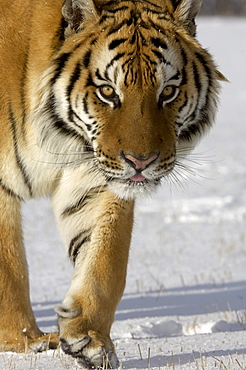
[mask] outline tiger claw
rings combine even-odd
[[[58,333],[54,332],[56,333],[45,334],[36,340],[32,341],[28,346],[29,351],[36,353],[45,351],[49,349],[55,349],[58,347],[59,341],[58,337]]]
[[[87,336],[86,334],[82,339],[76,340],[71,343],[69,343],[66,339],[62,338],[60,340],[62,349],[66,354],[70,355],[76,359],[79,366],[86,369],[117,369],[119,365],[119,362],[114,350],[111,340],[107,342],[103,341],[97,333],[90,330]]]

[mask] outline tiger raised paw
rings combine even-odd
[[[215,117],[220,86],[219,80],[227,80],[218,70],[211,56],[197,41],[195,19],[201,4],[201,0],[18,0],[12,1],[0,0],[0,183],[0,350],[25,351],[27,347],[35,351],[58,345],[55,333],[49,341],[37,327],[30,303],[27,265],[21,231],[21,202],[27,199],[47,196],[51,198],[55,216],[70,259],[74,266],[74,272],[70,287],[62,303],[57,309],[60,344],[64,352],[78,359],[79,363],[88,368],[117,367],[118,362],[110,336],[110,331],[116,309],[124,290],[133,219],[134,199],[152,192],[180,166],[180,162],[195,146],[204,133],[211,127]]]

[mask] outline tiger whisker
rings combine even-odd
[[[75,165],[75,167],[77,167],[82,164],[86,164],[90,161],[92,161],[95,159],[91,156],[87,157],[84,157],[76,160],[70,161],[59,162],[57,161],[51,162],[53,161],[44,161],[38,160],[34,158],[32,158],[32,161],[36,161],[34,162],[39,163],[51,165],[67,166]]]
[[[173,185],[176,189],[182,190],[182,192],[185,192],[184,182],[181,181],[179,177],[180,175],[183,181],[184,179],[186,183],[186,178],[181,175],[181,174],[174,171],[174,170],[170,173],[169,173],[165,179],[166,180],[170,190],[172,193],[173,187],[172,189]]]
[[[91,149],[91,151],[85,150],[81,150],[73,152],[62,152],[64,153],[58,152],[54,152],[47,149],[45,151],[50,154],[60,156],[74,155],[89,154],[89,153],[93,154],[94,152],[94,150],[92,146],[87,145],[87,147]]]

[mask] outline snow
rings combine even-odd
[[[135,213],[135,223],[125,293],[116,313],[112,333],[122,369],[216,369],[246,369],[246,234],[245,230],[246,208],[246,165],[244,139],[246,135],[246,68],[245,19],[221,18],[198,18],[198,37],[204,47],[208,47],[218,63],[220,69],[231,82],[223,84],[220,107],[216,126],[185,163],[191,171],[183,171],[178,175],[183,185],[172,183],[165,184],[156,195],[149,199],[139,201]],[[72,270],[57,232],[48,200],[36,201],[32,200],[26,204],[23,211],[24,217],[25,240],[30,271],[31,296],[37,321],[43,331],[57,330],[54,308],[61,300],[69,286]],[[0,369],[77,369],[76,361],[57,350],[34,355],[0,353]]]

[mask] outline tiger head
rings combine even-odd
[[[62,10],[65,23],[65,38],[53,60],[53,74],[50,78],[50,94],[45,110],[53,110],[54,125],[68,143],[73,140],[82,143],[93,157],[93,165],[104,175],[110,189],[121,198],[128,199],[156,188],[162,178],[171,173],[179,159],[192,150],[201,136],[213,123],[216,111],[220,80],[225,79],[217,69],[209,53],[201,47],[195,38],[195,26],[194,19],[200,7],[201,0],[146,0],[140,1],[130,0],[98,2],[79,0],[66,0]]]

